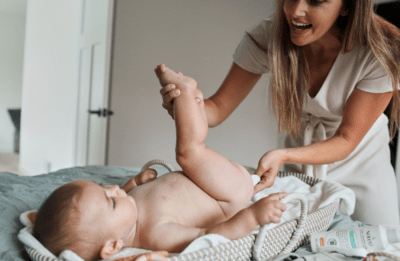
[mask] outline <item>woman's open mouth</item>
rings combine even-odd
[[[312,27],[312,24],[309,24],[297,23],[292,20],[292,25],[293,25],[295,29],[299,30],[303,30],[308,29]]]

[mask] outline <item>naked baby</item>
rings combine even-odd
[[[202,93],[197,88],[197,83],[191,78],[175,72],[161,64],[155,70],[157,76],[163,86],[172,83],[181,94],[174,101],[174,116],[176,128],[176,159],[182,170],[168,173],[139,186],[129,183],[121,189],[117,186],[101,186],[90,181],[80,180],[65,184],[52,193],[43,206],[49,201],[64,205],[56,214],[51,207],[41,208],[37,217],[34,229],[34,236],[56,256],[66,249],[72,250],[86,260],[95,260],[109,257],[115,254],[123,247],[132,247],[153,250],[164,250],[175,253],[181,252],[195,239],[206,234],[219,234],[229,239],[236,239],[247,235],[259,225],[273,222],[278,223],[282,214],[286,207],[279,199],[286,196],[286,193],[276,193],[255,203],[251,207],[246,207],[253,194],[253,183],[250,175],[243,166],[229,160],[204,144],[208,131],[208,126],[205,113]],[[62,231],[56,229],[55,222],[62,222],[63,227]]]

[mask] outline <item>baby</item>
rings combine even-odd
[[[141,186],[133,178],[121,189],[117,186],[101,186],[90,181],[80,180],[65,184],[52,193],[41,208],[37,217],[34,229],[34,236],[56,256],[66,249],[70,249],[86,260],[93,260],[110,257],[118,252],[123,247],[132,247],[153,250],[163,250],[176,253],[181,252],[195,239],[206,234],[219,234],[228,239],[236,239],[246,236],[259,225],[272,222],[279,223],[282,212],[287,208],[279,199],[286,196],[286,193],[276,193],[260,200],[249,207],[247,206],[253,194],[253,185],[251,177],[244,167],[237,163],[231,161],[204,145],[208,128],[202,93],[197,88],[197,83],[191,78],[175,72],[161,64],[154,70],[162,85],[173,84],[181,93],[174,101],[174,116],[177,136],[176,145],[176,159],[182,170],[168,173]],[[154,175],[146,180],[152,180]],[[149,174],[144,172],[143,177]]]

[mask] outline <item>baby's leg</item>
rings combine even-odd
[[[253,191],[253,184],[250,176],[243,166],[229,160],[219,153],[205,146],[204,142],[206,138],[208,130],[208,124],[202,94],[197,88],[197,83],[191,78],[178,74],[167,68],[160,68],[160,66],[155,70],[161,82],[168,80],[169,83],[174,83],[181,93],[174,101],[174,109],[177,134],[176,151],[177,161],[182,168],[183,172],[195,183],[209,195],[220,202],[226,217],[230,217],[242,208],[246,206],[251,198]]]

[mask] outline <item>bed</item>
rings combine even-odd
[[[30,259],[16,236],[23,227],[19,220],[20,214],[26,211],[39,208],[41,204],[50,194],[54,190],[61,185],[67,182],[78,179],[85,179],[94,181],[105,185],[110,184],[115,184],[122,185],[130,178],[138,173],[141,168],[137,168],[106,166],[90,166],[86,167],[77,167],[59,170],[55,172],[31,177],[21,176],[12,173],[4,172],[0,172],[0,260],[13,260],[17,261]],[[349,217],[340,215],[335,217],[329,229],[340,229],[367,225],[357,221],[352,221]],[[312,254],[308,243],[299,248],[296,253],[301,256]],[[160,175],[167,173],[167,169],[155,167]],[[355,258],[353,260],[360,260]]]

